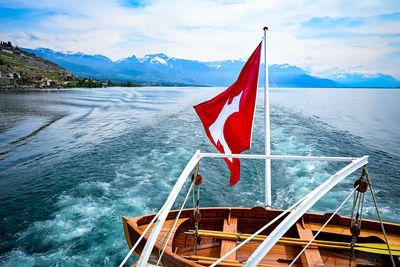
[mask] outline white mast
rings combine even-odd
[[[267,52],[267,35],[268,27],[265,26],[263,30],[264,30],[264,53],[265,75],[265,92],[264,97],[265,119],[265,156],[271,156],[270,143],[270,122],[269,99],[269,90],[268,75]],[[271,160],[266,158],[265,163],[265,208],[271,208]]]

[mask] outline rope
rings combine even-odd
[[[192,193],[193,199],[193,218],[195,226],[195,233],[194,238],[195,240],[193,250],[195,255],[197,254],[198,234],[198,223],[196,217],[196,216],[199,212],[200,191],[200,188],[201,180],[199,184],[195,181],[198,179],[199,171],[199,164],[197,164],[193,175],[192,178],[193,182],[197,185],[197,200],[196,202],[195,195],[195,189],[193,189],[193,195]]]
[[[226,254],[222,257],[209,266],[212,267],[213,267],[217,265],[224,260],[230,255],[241,247],[247,243],[252,239],[270,226],[278,220],[285,215],[291,210],[296,207],[303,202],[307,195],[305,196],[297,202],[291,206],[286,210],[273,219],[273,220],[261,228],[256,232],[241,243]]]
[[[175,226],[185,205],[190,195],[190,194],[193,189],[195,182],[195,180],[193,180],[188,192],[178,213],[175,219],[173,224],[170,228],[167,234],[168,236],[167,240],[165,237],[164,239],[160,247],[160,248],[163,247],[161,254],[159,254],[159,258],[156,266],[159,266],[159,264],[162,258],[168,243],[172,235],[172,230]],[[165,241],[165,246],[164,244]]]
[[[359,193],[358,191],[355,195],[354,193],[353,203],[351,217],[352,218],[351,222],[351,226],[353,226],[354,211],[355,211],[356,206],[358,199]]]
[[[236,240],[241,242],[247,238],[251,236],[251,234],[244,234],[239,232],[235,233],[231,232],[225,232],[209,230],[199,230],[199,235],[201,236],[223,240],[229,240],[233,241]],[[350,242],[345,242],[322,240],[314,240],[311,244],[312,246],[321,247],[331,248],[350,249]],[[285,237],[281,237],[278,241],[278,243],[283,244],[289,244],[300,245],[304,246],[311,240],[307,239]],[[357,247],[378,250],[387,251],[388,255],[387,247],[385,243],[359,243],[354,245]],[[258,235],[251,240],[255,241],[262,242],[269,236],[266,235]],[[392,245],[391,247],[393,251],[395,251],[393,255],[400,254],[400,245]],[[194,234],[194,230],[189,230],[188,232],[184,232],[185,234],[192,235]],[[377,254],[382,254],[381,252]]]
[[[289,267],[293,266],[293,265],[298,259],[301,255],[315,239],[319,234],[326,226],[330,221],[337,213],[343,206],[348,200],[353,193],[357,190],[358,186],[351,191],[351,192],[342,203],[335,211],[321,228],[313,237],[307,244],[303,249],[290,264]]]
[[[194,255],[198,254],[197,253],[197,246],[199,242],[199,237],[198,232],[199,228],[199,224],[196,217],[199,212],[199,208],[200,192],[200,185],[198,185],[197,188],[197,195],[196,208],[195,206],[194,211],[195,229],[195,236],[194,251]]]
[[[384,227],[382,219],[380,215],[380,214],[377,203],[372,186],[372,185],[366,165],[364,165],[363,172],[364,173],[365,173],[370,190],[373,198],[374,203],[377,213],[385,239],[388,249],[393,267],[395,267],[395,265],[393,257],[389,244],[386,233]]]
[[[148,225],[145,230],[135,244],[128,253],[124,259],[119,266],[119,267],[123,267],[126,262],[132,254],[134,250],[135,250],[137,246],[143,238],[151,226],[163,211],[165,208],[167,203],[168,203],[172,200],[167,199],[167,200],[159,211],[154,217]],[[198,163],[195,168],[195,173],[199,172],[198,171],[198,165],[199,167]]]
[[[364,201],[365,197],[365,192],[362,196],[361,204],[360,215],[360,223],[361,225],[361,221],[363,210]]]
[[[198,227],[196,223],[195,216],[196,218],[196,208],[195,195],[195,191],[194,189],[192,194],[193,198],[193,219],[195,223],[195,228],[197,234],[198,232]],[[194,235],[195,241],[193,247],[193,251],[195,256],[197,253],[197,235]]]
[[[357,241],[357,239],[354,235],[352,238],[352,240],[350,244],[351,254],[349,262],[349,267],[352,266],[352,262],[355,261],[356,261],[355,249],[354,249],[356,241]]]

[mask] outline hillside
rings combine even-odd
[[[77,81],[77,77],[64,68],[46,59],[39,57],[34,54],[23,51],[17,47],[13,47],[10,42],[0,42],[0,87],[6,88],[21,87],[30,87],[34,86],[41,87],[51,86],[55,87]]]

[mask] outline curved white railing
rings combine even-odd
[[[171,192],[167,200],[163,206],[151,233],[148,239],[141,255],[138,262],[137,266],[146,266],[151,253],[153,249],[155,243],[161,230],[166,218],[170,211],[172,206],[175,201],[187,178],[201,158],[200,151],[199,149],[193,156],[181,174]]]
[[[294,210],[278,225],[268,237],[256,250],[250,257],[244,266],[256,266],[287,230],[307,211],[324,195],[338,183],[362,166],[368,163],[368,155],[360,158],[350,157],[321,157],[301,156],[279,155],[232,154],[201,153],[199,149],[192,157],[182,172],[170,193],[165,203],[156,216],[156,222],[147,241],[137,264],[138,267],[142,267],[146,266],[160,232],[170,210],[185,182],[197,164],[203,157],[212,158],[230,158],[284,160],[322,161],[351,162],[351,163],[332,176],[322,184],[311,192],[300,201],[297,206],[293,206]],[[142,239],[144,232],[139,240],[138,240],[120,266],[123,266],[133,250]],[[215,262],[212,267],[225,258],[223,256],[219,261]]]
[[[253,253],[246,262],[245,266],[256,266],[276,243],[287,231],[290,227],[298,221],[304,213],[308,211],[316,202],[330,190],[341,181],[356,170],[361,167],[368,163],[368,155],[358,159],[348,165],[332,176],[322,184],[307,195],[306,199],[295,208],[268,236]]]

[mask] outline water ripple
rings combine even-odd
[[[196,150],[215,152],[191,106],[212,97],[220,88],[150,88],[120,88],[89,90],[81,89],[49,94],[2,95],[2,110],[15,111],[9,115],[19,118],[0,137],[0,144],[2,156],[0,178],[0,266],[90,266],[118,265],[128,251],[121,223],[121,216],[131,217],[156,212],[162,205],[187,162]],[[272,154],[292,154],[322,156],[355,156],[370,155],[369,171],[373,180],[379,205],[384,219],[400,223],[400,206],[390,205],[400,199],[400,191],[397,187],[400,167],[400,157],[390,148],[393,142],[384,131],[375,144],[363,135],[357,134],[345,123],[357,120],[357,116],[340,113],[331,116],[344,120],[343,127],[331,121],[324,111],[318,111],[308,102],[314,98],[301,99],[293,90],[272,90],[271,118]],[[241,181],[233,187],[229,187],[229,171],[223,160],[201,159],[200,168],[203,178],[200,206],[245,206],[264,205],[264,163],[256,160],[242,160]],[[275,208],[287,208],[345,165],[342,163],[277,161],[272,163],[272,199]],[[347,179],[316,204],[312,211],[320,212],[333,211],[349,192],[360,172]],[[264,150],[262,98],[258,98],[252,148],[249,153],[262,154]],[[367,196],[364,215],[368,218],[377,219],[371,200]],[[341,214],[348,215],[351,204],[344,206]],[[178,207],[185,197],[180,194],[174,207]],[[297,103],[305,103],[311,106],[299,108]],[[348,93],[338,90],[344,98]],[[296,101],[288,101],[294,94]],[[9,118],[0,123],[6,125]],[[357,94],[355,89],[349,94]],[[378,127],[374,117],[374,127]]]

